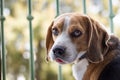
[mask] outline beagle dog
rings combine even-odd
[[[120,40],[116,37],[112,35],[109,35],[104,26],[95,20],[88,16],[77,13],[66,13],[64,14],[63,14],[54,19],[50,26],[49,26],[47,35],[46,40],[47,56],[47,60],[55,61],[60,64],[73,64],[72,69],[73,75],[75,79],[76,80],[120,80]]]

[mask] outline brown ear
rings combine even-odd
[[[106,53],[108,49],[108,44],[107,43],[109,39],[109,35],[108,34],[102,27],[102,25],[101,25],[96,21],[92,20],[94,19],[89,18],[89,24],[88,28],[89,26],[88,34],[88,38],[89,36],[88,41],[89,39],[88,44],[88,49],[86,55],[88,60],[93,63],[98,63],[102,61],[103,61],[104,57],[104,56]]]
[[[52,37],[52,33],[51,30],[54,22],[52,22],[48,29],[46,39],[46,43],[47,55],[46,59],[48,62],[49,59],[48,54],[54,42]]]

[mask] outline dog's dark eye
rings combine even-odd
[[[59,33],[59,32],[57,28],[53,28],[52,31],[52,32],[56,37]]]
[[[80,30],[74,30],[71,34],[72,37],[78,37],[82,34]]]

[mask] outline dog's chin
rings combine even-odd
[[[70,59],[65,59],[58,57],[54,57],[53,61],[54,61],[60,64],[70,64],[74,62],[74,60]]]
[[[74,56],[72,55],[68,57],[67,55],[67,57],[63,56],[65,57],[60,56],[56,56],[52,54],[50,56],[49,54],[50,61],[54,61],[60,64],[69,64],[74,63],[75,60],[77,56]]]
[[[60,64],[67,64],[68,62],[60,58],[55,58],[55,61]]]
[[[59,64],[68,64],[72,63],[73,60],[66,59],[59,57],[52,56],[48,58],[51,60],[49,61],[54,61],[58,63]]]

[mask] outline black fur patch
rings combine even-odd
[[[118,57],[111,61],[103,70],[98,80],[120,80],[120,56],[118,56]]]

